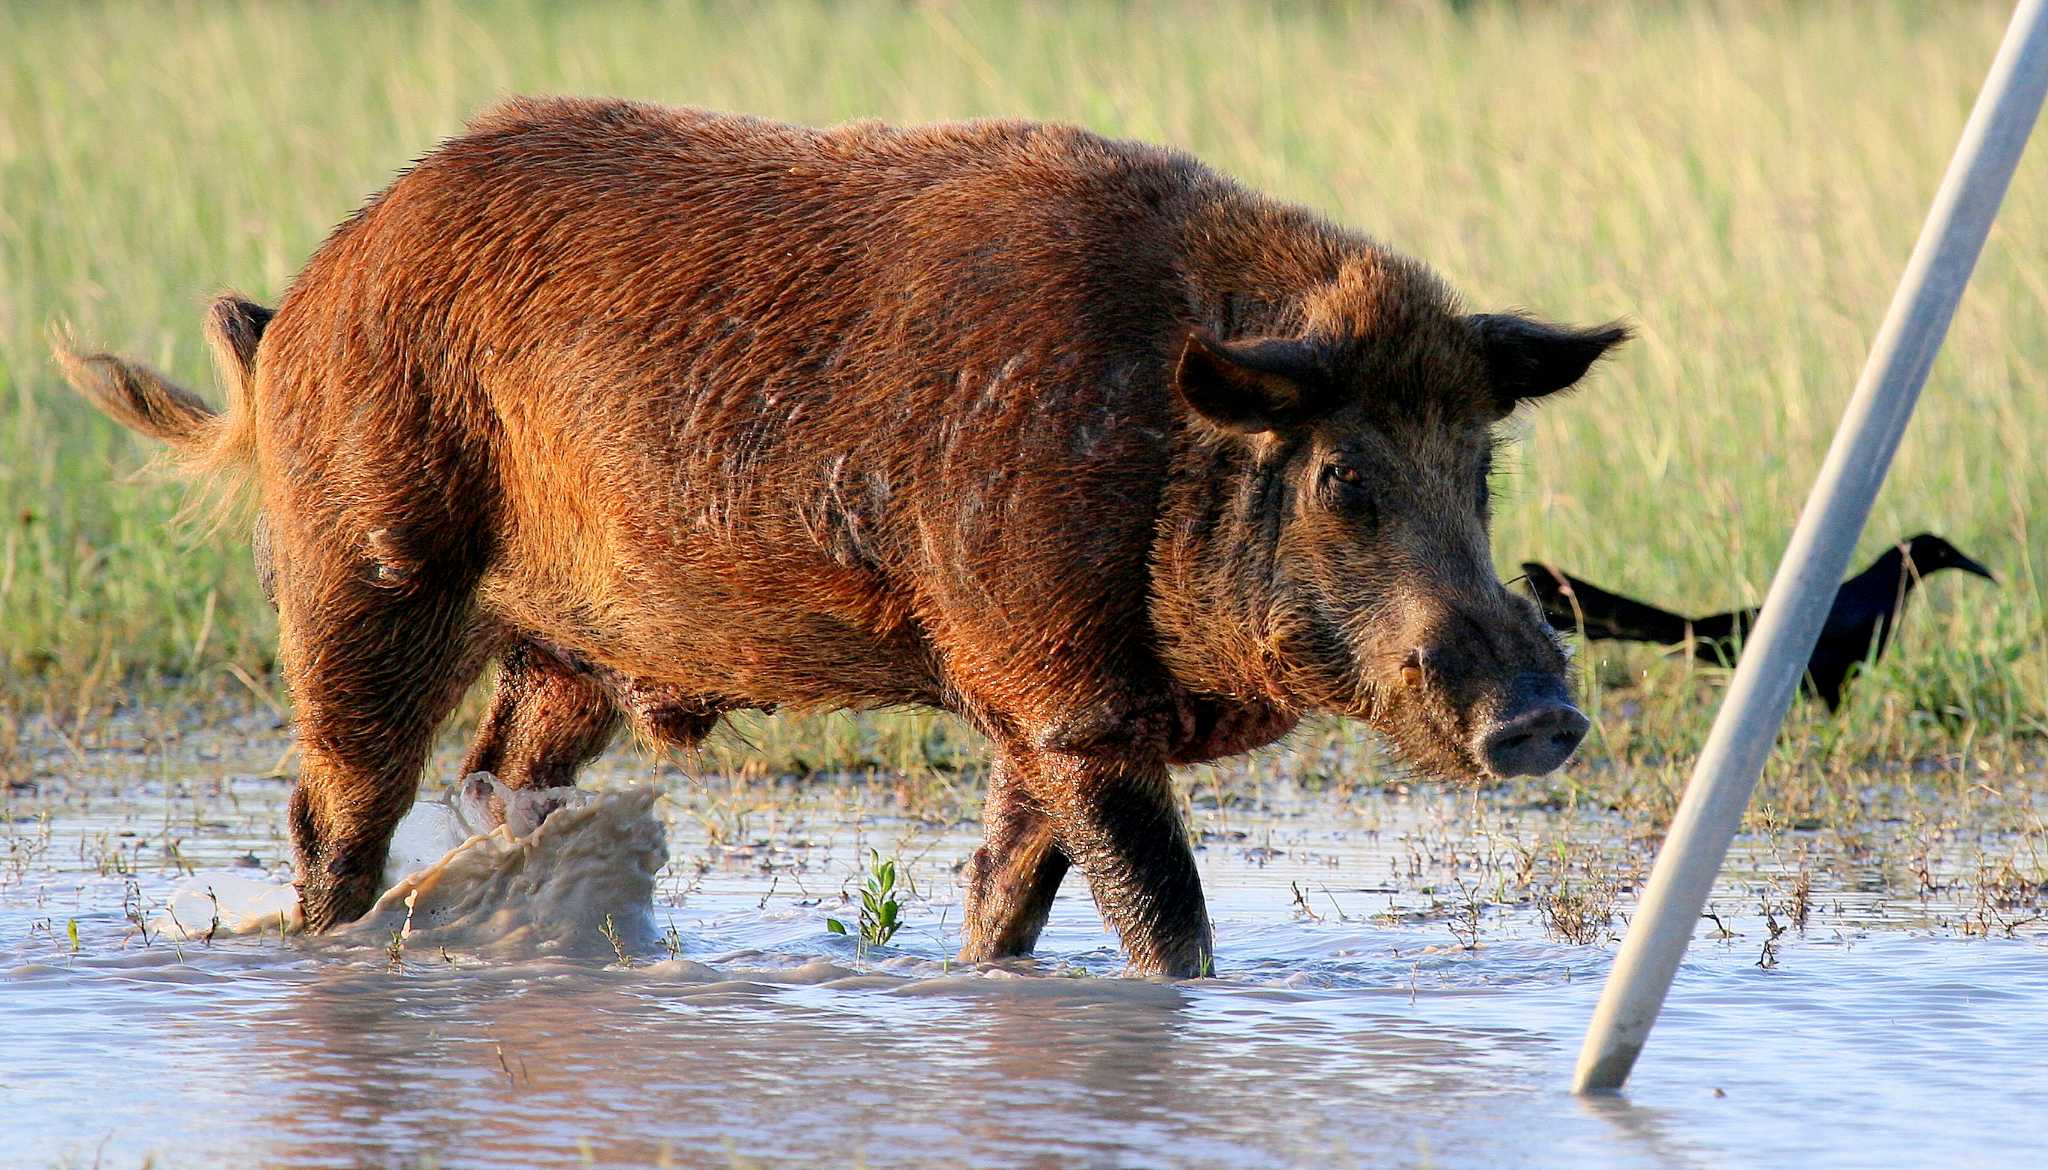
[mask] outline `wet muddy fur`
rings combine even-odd
[[[392,828],[413,799],[434,732],[488,662],[500,663],[498,689],[465,764],[519,788],[563,785],[625,725],[662,744],[694,745],[732,708],[937,706],[971,721],[993,744],[983,846],[969,867],[964,959],[1028,953],[1066,869],[1079,868],[1139,973],[1191,976],[1209,967],[1210,923],[1166,769],[1270,744],[1312,711],[1369,719],[1417,769],[1456,779],[1546,770],[1567,758],[1586,725],[1565,694],[1565,657],[1533,606],[1503,589],[1492,569],[1485,517],[1492,427],[1519,403],[1571,386],[1624,332],[1463,313],[1426,269],[1302,211],[1262,199],[1179,154],[1053,125],[1009,122],[816,130],[699,111],[606,101],[518,101],[497,106],[409,170],[325,241],[276,311],[224,297],[208,321],[230,402],[222,414],[138,365],[59,350],[73,383],[119,421],[167,440],[195,470],[252,473],[259,498],[258,561],[275,604],[305,762],[290,808],[303,908],[314,930],[358,917],[370,904]]]

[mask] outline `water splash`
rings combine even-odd
[[[649,788],[580,795],[571,803],[557,800],[537,815],[521,799],[506,803],[506,823],[475,833],[480,814],[471,781],[457,799],[421,801],[395,831],[386,889],[366,916],[334,933],[336,940],[519,956],[600,955],[620,946],[636,952],[653,946],[657,933],[650,913],[656,877],[669,858],[665,830],[652,810],[659,793]],[[230,873],[199,873],[179,883],[151,930],[177,940],[299,930],[303,921],[292,885]],[[537,820],[530,832],[515,832],[515,826]]]
[[[398,881],[380,897],[369,913],[340,932],[345,937],[388,941],[396,931],[404,943],[523,955],[601,954],[614,948],[606,929],[629,951],[651,947],[656,937],[651,911],[656,876],[669,858],[665,831],[652,810],[658,795],[652,788],[595,794],[578,805],[555,809],[528,836],[515,835],[507,824],[466,840],[435,863]]]

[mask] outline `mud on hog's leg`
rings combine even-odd
[[[622,720],[619,709],[597,680],[574,669],[543,648],[524,642],[503,654],[491,703],[462,766],[460,776],[487,771],[513,790],[573,786],[577,771],[608,748]],[[502,807],[495,814],[502,821]]]
[[[1129,959],[1128,974],[1188,978],[1211,973],[1213,940],[1197,869],[1163,759],[1118,759],[1047,751],[1031,763],[1035,789],[1050,814],[1058,847],[1086,875],[1101,915],[1120,936]]]
[[[990,767],[984,806],[984,843],[970,858],[961,962],[980,962],[1028,954],[1035,945],[1070,861],[1056,846],[1052,821],[1034,802],[1020,760],[1013,754],[999,754]]]

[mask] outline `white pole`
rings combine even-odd
[[[1586,1034],[1575,1074],[1574,1092],[1614,1091],[1624,1083],[1656,1019],[1801,676],[1847,563],[2048,89],[2048,0],[2020,0],[1880,330],[1676,814]]]

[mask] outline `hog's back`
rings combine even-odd
[[[330,239],[297,280],[264,342],[259,399],[267,459],[326,490],[268,503],[316,511],[341,540],[379,528],[424,540],[421,525],[479,525],[484,613],[509,627],[633,675],[745,701],[832,705],[926,702],[1042,720],[1059,710],[1118,703],[1152,671],[1145,612],[1147,557],[1175,421],[1163,375],[1189,303],[1178,224],[1187,206],[1226,188],[1187,159],[1062,128],[1009,122],[815,131],[737,117],[615,103],[555,101],[501,106],[418,164]]]

